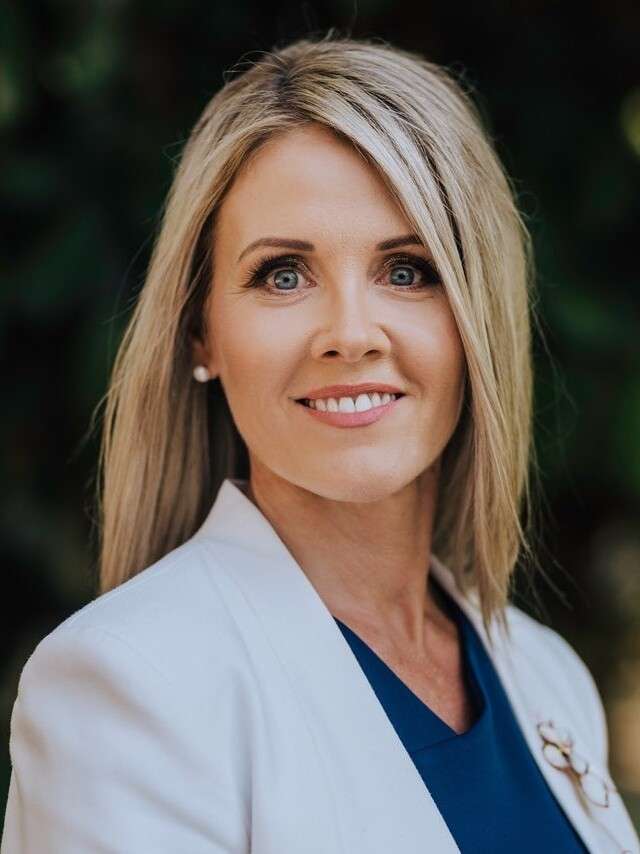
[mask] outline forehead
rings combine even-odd
[[[343,240],[372,242],[408,228],[408,221],[376,171],[349,142],[338,137],[328,128],[314,124],[284,132],[266,142],[239,171],[222,204],[218,219],[218,234],[222,242],[244,243],[265,235],[307,238],[319,240],[324,233],[328,239],[342,235]]]

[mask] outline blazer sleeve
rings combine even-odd
[[[152,851],[156,854],[239,854],[249,851],[247,824],[240,798],[229,785],[228,763],[222,758],[219,768],[211,764],[209,747],[203,744],[202,723],[198,726],[185,698],[157,666],[120,636],[91,625],[50,634],[38,646],[23,669],[11,719],[10,750],[12,773],[0,854],[117,854]]]

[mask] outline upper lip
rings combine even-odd
[[[401,390],[395,386],[384,383],[373,382],[351,385],[342,384],[327,386],[311,390],[298,400],[326,398],[333,397],[337,399],[341,397],[353,397],[363,393],[381,392],[385,392],[397,394],[404,394]]]

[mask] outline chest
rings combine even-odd
[[[431,850],[451,854],[459,850],[442,813],[397,736],[389,718],[348,646],[342,643],[343,656],[325,654],[330,678],[325,678],[323,661],[307,659],[304,671],[296,671],[295,698],[290,694],[291,684],[270,668],[261,654],[269,650],[261,646],[259,671],[264,689],[255,718],[263,723],[252,734],[252,852],[294,851],[300,838],[309,839],[305,851],[321,854],[342,851],[399,851],[409,854]],[[408,689],[451,726],[454,722],[441,692],[433,692],[435,669],[429,664],[393,657],[393,651],[380,649]],[[465,771],[466,783],[476,787],[489,783],[481,764],[471,763],[472,780]],[[463,699],[469,706],[468,693],[459,666],[457,673]],[[324,826],[323,833],[309,833],[311,826]],[[442,670],[437,676],[450,679],[451,671]],[[340,665],[345,664],[344,680]],[[291,810],[292,797],[296,808]]]
[[[392,680],[398,680],[449,727],[457,734],[465,732],[471,727],[477,715],[476,702],[469,683],[469,678],[460,636],[454,628],[444,634],[430,639],[427,651],[416,655],[409,655],[385,638],[361,624],[356,627],[352,620],[347,629],[357,635],[356,642],[364,643],[385,669]]]
[[[257,854],[299,850],[302,839],[305,854],[334,854],[352,852],[414,854],[456,854],[459,850],[445,820],[365,675],[327,609],[296,567],[261,555],[259,560],[248,560],[244,550],[236,562],[218,545],[215,580],[241,639],[237,656],[221,656],[218,646],[206,639],[207,665],[214,661],[229,674],[229,690],[221,692],[219,679],[208,677],[201,682],[211,694],[209,705],[217,715],[228,706],[224,727],[217,720],[197,732],[197,754],[211,770],[212,792],[220,794],[220,769],[231,768],[235,790],[243,794],[237,812],[237,822],[250,829],[251,851]],[[589,714],[582,711],[590,700],[571,667],[546,648],[528,621],[510,644],[497,643],[493,659],[525,735],[556,798],[594,852],[614,852],[603,828],[588,814],[569,777],[551,768],[539,754],[539,737],[535,728],[538,712],[569,727],[588,756]],[[406,658],[363,632],[363,637],[414,694],[451,725],[456,725],[455,713],[468,699],[459,653],[445,645],[428,660]],[[613,829],[624,821],[619,808],[608,819]]]

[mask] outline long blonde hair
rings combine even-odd
[[[217,211],[239,168],[271,137],[306,122],[320,122],[351,143],[376,169],[433,255],[457,323],[466,356],[467,378],[465,400],[458,426],[441,459],[439,502],[433,529],[432,551],[451,569],[461,590],[477,589],[485,627],[496,614],[502,624],[517,560],[534,557],[531,545],[533,450],[531,431],[532,395],[531,322],[534,299],[531,239],[516,206],[515,195],[469,93],[447,70],[413,53],[377,40],[359,40],[330,33],[321,38],[306,38],[264,54],[226,82],[205,107],[186,144],[167,199],[146,279],[116,357],[106,399],[103,435],[98,469],[101,594],[119,585],[188,539],[202,522],[224,477],[248,477],[246,448],[234,425],[218,380],[205,385],[193,381],[190,333],[203,334],[203,307],[213,277],[212,251]]]

